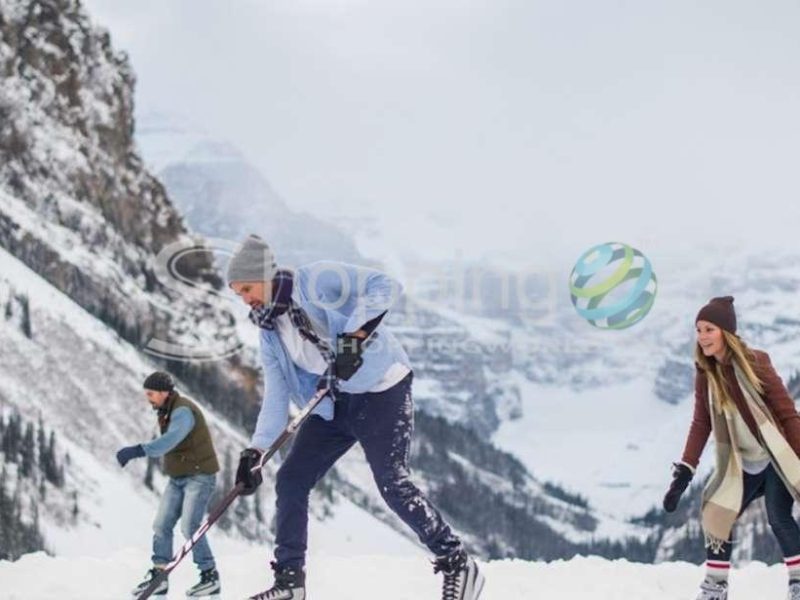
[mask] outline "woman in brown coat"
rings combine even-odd
[[[753,500],[764,495],[769,523],[783,554],[789,577],[788,600],[800,600],[800,529],[792,516],[793,500],[800,498],[800,419],[795,404],[764,351],[750,349],[736,333],[736,317],[731,296],[713,299],[699,311],[696,320],[697,343],[695,349],[696,368],[694,414],[681,462],[674,464],[673,480],[664,499],[664,510],[674,511],[681,495],[689,485],[709,437],[713,434],[715,440],[716,468],[703,493],[702,520],[707,550],[706,575],[696,600],[727,600],[727,583],[732,549],[730,533],[736,520]]]

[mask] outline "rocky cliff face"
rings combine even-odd
[[[237,348],[233,319],[213,292],[222,286],[208,251],[183,252],[172,266],[185,283],[180,289],[160,268],[159,253],[173,245],[188,249],[201,244],[188,230],[167,197],[162,185],[145,169],[133,143],[133,74],[125,56],[112,48],[108,33],[94,27],[77,2],[65,0],[23,2],[4,0],[0,4],[0,72],[3,78],[0,88],[0,244],[88,311],[115,329],[122,338],[144,348],[154,339],[184,349]],[[253,409],[257,401],[253,374],[235,357],[216,363],[171,363],[198,392],[205,390],[211,397],[237,389],[238,409],[226,411],[229,415]]]
[[[132,87],[135,79],[124,56],[112,50],[108,34],[94,29],[76,2],[3,2],[0,6],[0,70],[4,76],[0,95],[0,182],[5,193],[1,206],[1,244],[97,316],[112,324],[124,338],[142,343],[151,335],[168,331],[174,318],[186,307],[156,276],[155,257],[169,243],[194,243],[159,182],[146,171],[132,144],[133,124]],[[181,275],[216,287],[221,283],[211,268],[210,256],[195,254],[181,261]],[[161,310],[155,300],[176,303],[173,311]],[[216,315],[221,330],[226,320]]]

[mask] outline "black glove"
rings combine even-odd
[[[362,357],[364,340],[349,334],[338,334],[337,339],[335,366],[335,373],[336,377],[343,380],[349,380],[362,364],[364,359]]]
[[[687,465],[680,463],[673,463],[673,479],[667,492],[663,500],[663,506],[665,511],[670,513],[675,511],[677,507],[680,498],[690,483],[693,477],[693,472]]]
[[[249,448],[241,451],[239,464],[237,470],[235,484],[242,484],[243,488],[240,493],[243,495],[249,495],[255,492],[257,487],[261,484],[263,480],[261,470],[253,472],[252,468],[258,464],[262,455],[260,450],[253,448]]]
[[[138,445],[125,447],[119,450],[116,455],[116,458],[121,467],[125,467],[129,461],[136,458],[140,458],[145,456],[145,452],[141,444]]]

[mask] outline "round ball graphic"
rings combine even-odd
[[[575,265],[570,276],[570,288],[571,300],[578,314],[594,326],[603,329],[622,329],[630,327],[643,319],[652,307],[656,296],[657,282],[649,259],[638,250],[624,243],[610,242],[592,247],[583,253]]]

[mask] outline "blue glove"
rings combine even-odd
[[[136,458],[140,458],[145,456],[145,452],[141,444],[137,444],[139,445],[125,447],[118,451],[116,455],[116,458],[121,467],[125,467],[129,461]]]

